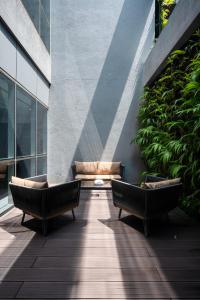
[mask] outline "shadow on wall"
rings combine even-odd
[[[152,27],[153,14],[150,8],[153,4],[149,0],[149,7],[144,11],[144,5],[143,1],[137,1],[137,8],[134,13],[135,2],[131,1],[125,1],[116,28],[94,95],[92,101],[74,156],[73,160],[89,161],[98,160],[117,160],[130,165],[126,170],[127,177],[136,177],[142,166],[136,147],[129,145],[135,131],[138,108],[138,104],[142,89],[142,82],[141,61],[144,50],[146,40],[149,35],[145,31],[150,31]],[[143,48],[141,49],[141,42]],[[138,49],[140,52],[138,56]]]
[[[75,10],[71,17],[71,28],[59,15],[67,13],[71,6],[64,5],[54,1],[54,6],[52,42],[53,46],[52,55],[53,66],[52,70],[53,76],[51,91],[49,134],[48,180],[58,182],[71,178],[71,172],[70,167],[74,160],[87,161],[100,160],[104,161],[121,160],[126,166],[126,177],[135,180],[142,167],[136,146],[130,144],[136,129],[138,105],[143,86],[142,77],[142,65],[152,45],[154,16],[154,1],[138,0],[126,0],[120,2],[122,6],[113,12],[115,16],[119,14],[116,26],[111,19],[111,25],[115,28],[109,27],[108,34],[103,33],[101,28],[108,19],[110,14],[104,15],[104,10],[112,9],[103,2],[103,9],[97,7],[99,20],[95,23],[92,32],[90,29],[94,21],[91,15],[95,7],[91,7],[85,27],[79,22],[77,26],[73,20],[81,18],[85,10],[82,6],[80,10]],[[67,31],[61,40],[57,38],[60,28]],[[92,43],[92,47],[88,47],[87,42],[91,43],[92,37],[98,39]],[[97,67],[93,67],[95,56],[97,61]],[[110,47],[105,46],[111,37]],[[98,81],[97,79],[99,68],[101,72]],[[105,59],[101,56],[107,51]],[[60,127],[66,129],[60,131]],[[99,32],[98,36],[93,33]],[[93,97],[91,95],[94,87]],[[60,10],[58,14],[54,12]]]

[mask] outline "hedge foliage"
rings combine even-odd
[[[146,169],[144,173],[167,176],[172,178],[181,177],[184,184],[184,195],[180,204],[189,211],[198,211],[200,208],[200,30],[199,28],[181,50],[173,51],[168,58],[165,69],[156,81],[150,86],[146,86],[144,92],[139,112],[139,129],[136,136],[133,141],[140,146],[141,155],[145,163]]]

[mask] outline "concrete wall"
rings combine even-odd
[[[174,49],[178,49],[184,44],[194,31],[194,30],[200,26],[200,0],[179,0],[171,16],[167,25],[163,30],[160,35],[155,46],[152,50],[145,64],[144,69],[144,82],[145,84],[153,82],[158,74],[162,71],[165,65],[165,62],[170,52]]]
[[[0,16],[4,21],[15,36],[33,60],[34,62],[49,82],[51,81],[51,61],[50,56],[31,20],[25,8],[20,0],[0,0]]]
[[[41,75],[34,65],[21,48],[13,37],[9,33],[5,27],[1,22],[0,25],[0,69],[1,69],[18,82],[30,92],[35,96],[43,103],[48,106],[49,94],[49,85],[46,81]]]
[[[129,144],[136,131],[138,104],[143,85],[142,78],[142,66],[152,46],[154,35],[154,0],[51,0],[51,26],[52,83],[50,94],[48,121],[48,179],[52,182],[59,182],[70,178],[70,167],[74,160],[87,161],[93,160],[112,161],[122,161],[126,166],[126,177],[131,181],[135,181],[142,166],[137,147]]]

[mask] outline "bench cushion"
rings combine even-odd
[[[118,175],[116,174],[120,175],[120,168],[121,162],[98,162],[98,169],[97,174],[104,175]]]
[[[81,174],[77,174],[75,177],[75,179],[86,180],[93,180],[100,179],[104,180],[119,179],[120,181],[121,177],[121,176],[116,174],[116,175],[96,175],[92,174],[94,175],[87,174],[89,175]]]
[[[83,162],[75,161],[76,173],[79,174],[96,174],[97,172],[98,162]]]

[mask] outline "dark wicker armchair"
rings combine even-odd
[[[135,185],[116,180],[112,180],[113,202],[115,206],[120,208],[119,215],[120,219],[122,210],[129,212],[139,218],[143,220],[145,236],[148,236],[149,232],[148,224],[150,220],[162,215],[167,214],[171,210],[177,206],[179,197],[180,197],[182,190],[182,184],[180,183],[163,187],[152,189],[146,189],[142,188],[138,185]],[[163,178],[151,176],[146,176],[146,182],[154,182],[164,180]]]
[[[47,221],[65,212],[65,211],[72,210],[73,217],[75,220],[75,217],[73,209],[79,205],[80,184],[80,180],[77,180],[69,182],[63,184],[57,185],[51,187],[40,189],[17,185],[10,183],[10,187],[15,207],[19,208],[23,211],[22,224],[24,223],[25,214],[29,214],[38,219],[42,220],[42,226],[43,234],[46,235],[47,231]]]

